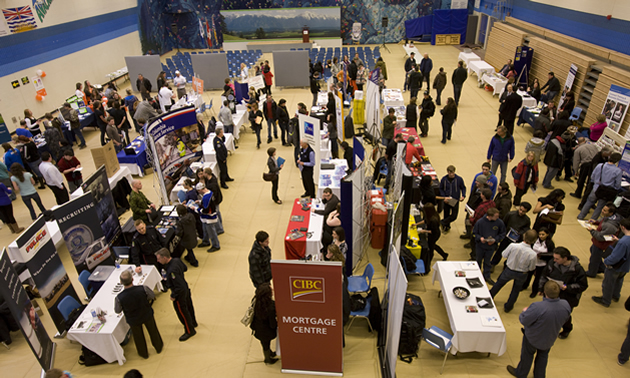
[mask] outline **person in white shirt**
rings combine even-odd
[[[45,151],[41,153],[42,162],[39,167],[40,171],[48,186],[52,191],[55,197],[57,204],[61,205],[69,201],[69,195],[63,180],[63,176],[57,167],[52,162],[52,158],[49,152]]]
[[[229,107],[229,102],[226,100],[224,100],[223,107],[220,109],[218,117],[219,117],[219,121],[223,124],[225,133],[233,133],[234,123],[233,124],[232,112]]]
[[[165,85],[160,89],[158,93],[160,106],[163,113],[164,112],[169,111],[171,107],[172,103],[172,99],[175,99],[174,93],[172,91],[169,85]]]
[[[179,71],[175,71],[176,76],[173,80],[174,85],[176,86],[178,99],[179,98],[183,98],[186,94],[186,88],[185,90],[186,83],[186,79],[184,76],[183,77]]]
[[[75,94],[78,99],[84,101],[85,105],[87,106],[85,95],[83,91],[82,92],[82,87],[83,87],[82,83],[78,82],[77,84],[76,82],[76,89]]]
[[[241,63],[240,67],[241,69],[240,75],[241,79],[241,82],[245,82],[248,78],[248,69],[245,63]]]

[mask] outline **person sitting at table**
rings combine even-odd
[[[166,246],[166,241],[162,234],[151,225],[146,225],[144,221],[139,219],[134,222],[134,224],[136,231],[132,239],[132,244],[130,250],[130,263],[136,266],[135,272],[140,272],[141,270],[140,265],[154,265],[160,272],[163,266],[158,263],[154,253]]]
[[[553,100],[560,91],[561,87],[559,81],[555,76],[554,72],[548,72],[548,80],[545,84],[541,89],[543,93],[541,97],[541,101],[547,103]],[[547,91],[544,89],[547,88]]]
[[[156,210],[156,206],[150,201],[147,198],[141,191],[142,187],[142,182],[139,180],[133,180],[131,185],[132,191],[129,196],[129,201],[131,208],[134,221],[135,220],[141,220],[145,223],[151,223],[149,219],[149,215]]]
[[[534,131],[540,131],[546,136],[551,130],[550,108],[544,108],[541,112],[537,118],[536,116],[533,127]]]
[[[417,149],[413,144],[415,143],[415,137],[411,136],[409,136],[407,141],[406,152],[405,163],[408,165],[412,163],[414,157],[418,160],[416,161],[421,161],[422,159]]]
[[[67,180],[70,193],[76,191],[83,183],[81,171],[75,172],[78,168],[82,168],[81,167],[80,161],[75,157],[72,149],[64,150],[63,157],[57,163],[59,170],[63,173]]]
[[[322,195],[322,203],[325,204],[325,208],[322,210],[316,210],[314,211],[316,214],[323,215],[326,220],[328,216],[333,210],[335,210],[337,206],[340,202],[339,198],[336,196],[330,188],[324,188]]]
[[[528,87],[527,92],[531,97],[535,99],[537,103],[540,101],[541,95],[540,85],[539,81],[536,77],[531,87]]]
[[[28,138],[32,139],[33,137],[32,133],[29,131],[25,120],[21,120],[18,128],[16,128],[15,133],[18,136],[24,136]]]
[[[571,114],[575,106],[575,96],[573,92],[568,92],[565,97],[562,107],[560,108],[560,112],[566,112],[569,114]]]
[[[500,69],[498,73],[505,77],[508,73],[510,71],[510,67],[512,67],[513,66],[512,61],[511,59],[508,59],[508,62]]]
[[[152,344],[158,354],[163,350],[163,342],[155,321],[154,314],[151,304],[155,297],[154,291],[144,285],[134,286],[132,274],[128,271],[123,271],[120,275],[120,283],[124,286],[124,290],[115,297],[115,305],[114,310],[117,314],[124,313],[126,322],[128,323],[131,329],[138,354],[147,360],[149,356],[143,329],[143,325],[147,328]]]

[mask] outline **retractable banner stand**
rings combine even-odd
[[[94,201],[92,192],[88,192],[79,197],[64,204],[52,211],[58,222],[60,230],[77,271],[80,274],[84,269],[92,272],[97,266],[104,262],[108,265],[113,265],[114,262],[109,243],[103,233],[99,219],[96,202]]]
[[[345,139],[344,137],[343,106],[343,102],[341,98],[336,92],[334,96],[336,107],[336,115],[335,113],[336,121],[336,125],[338,138],[343,141]],[[331,139],[331,143],[337,143],[337,141],[332,141]]]
[[[32,351],[44,371],[48,370],[53,367],[53,357],[56,344],[52,342],[26,293],[5,249],[3,249],[0,259],[0,293],[16,321],[17,321],[24,336]],[[7,376],[11,376],[10,372],[6,372]]]
[[[313,150],[315,154],[314,178],[320,178],[319,177],[319,173],[321,149],[321,128],[319,119],[302,114],[298,114],[298,117],[300,129],[300,140],[305,140]],[[318,183],[318,179],[314,180]]]
[[[110,245],[119,246],[125,245],[114,199],[111,190],[105,168],[105,166],[102,166],[83,182],[82,187],[84,193],[91,193],[102,231],[106,240]],[[64,214],[61,212],[56,212],[56,214]]]
[[[616,132],[620,132],[621,125],[625,117],[630,101],[630,89],[621,87],[616,85],[611,85],[602,113],[605,115],[608,126],[610,128]],[[630,132],[626,132],[626,138],[630,137]]]
[[[162,203],[166,204],[170,203],[169,198],[170,192],[185,171],[188,166],[185,161],[201,157],[202,153],[202,141],[199,134],[194,106],[190,106],[166,113],[155,119],[147,128],[147,139],[153,155],[153,165],[158,178]]]
[[[572,64],[569,71],[563,90],[561,96],[558,106],[558,108],[562,108],[563,105],[566,97],[566,94],[570,92],[572,89],[576,74],[578,69],[576,65]]]
[[[342,279],[342,265],[338,262],[324,262],[318,263],[281,260],[272,260],[271,263],[278,324],[278,334],[281,350],[282,373],[315,374],[341,376],[343,369],[343,356]]]
[[[39,217],[30,227],[21,234],[16,241],[19,251],[20,262],[24,262],[38,290],[59,333],[62,334],[65,330],[65,320],[58,308],[59,303],[66,297],[72,297],[77,303],[81,303],[78,296],[73,287],[59,256],[43,217]]]

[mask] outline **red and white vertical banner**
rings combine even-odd
[[[335,376],[341,376],[343,369],[343,343],[342,294],[343,286],[342,265],[338,262],[308,262],[281,260],[272,260],[271,264],[278,325],[278,336],[280,341],[282,369],[284,373],[316,374]]]

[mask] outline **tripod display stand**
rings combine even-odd
[[[385,38],[384,30],[388,25],[388,19],[387,17],[383,17],[382,20],[382,28],[381,35],[382,43],[380,47],[381,48],[386,50],[391,53],[391,52],[385,44],[384,40]]]

